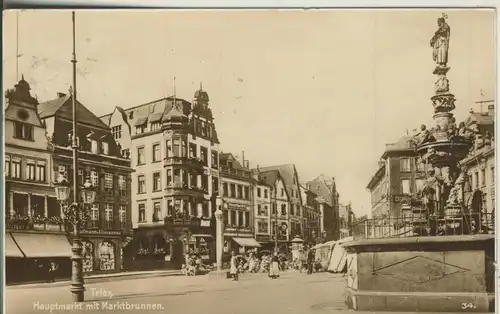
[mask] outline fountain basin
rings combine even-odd
[[[345,298],[349,308],[362,311],[451,312],[494,312],[494,235],[462,235],[452,236],[389,238],[357,240],[343,244],[347,252],[347,282]]]

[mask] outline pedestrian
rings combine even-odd
[[[279,277],[280,276],[279,271],[280,273],[280,262],[279,257],[277,252],[275,252],[271,260],[269,275],[270,278],[275,279]]]
[[[307,274],[312,274],[313,270],[314,262],[315,258],[315,254],[313,249],[311,247],[308,252],[307,261],[308,270]]]
[[[48,262],[48,282],[55,282],[56,272],[58,268],[57,262],[50,260]]]
[[[238,258],[235,253],[234,251],[231,252],[230,269],[230,273],[233,277],[233,281],[238,281],[239,277],[238,279]]]

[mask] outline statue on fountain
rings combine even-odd
[[[426,127],[423,123],[420,128],[421,131],[415,135],[413,140],[417,146],[418,146],[422,145],[426,143],[435,141],[432,134]]]
[[[444,68],[447,66],[448,60],[448,53],[450,37],[450,28],[446,21],[447,16],[444,13],[442,17],[438,18],[437,22],[438,24],[438,28],[431,39],[430,42],[431,47],[433,47],[433,60],[437,63],[439,67]]]

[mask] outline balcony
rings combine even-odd
[[[42,217],[31,217],[19,215],[13,215],[15,216],[5,218],[5,230],[27,230],[50,231],[54,231],[65,232],[66,228],[66,224],[64,220],[60,217],[56,216],[48,218]]]
[[[193,167],[201,170],[206,165],[200,158],[192,157],[179,157],[173,156],[175,157],[168,157],[164,159],[164,166],[181,165],[185,165]]]
[[[220,167],[220,169],[219,170],[221,175],[229,176],[233,177],[250,179],[251,177],[251,173],[248,171],[225,167]]]
[[[204,197],[202,196],[208,194],[208,188],[193,186],[189,186],[187,183],[183,182],[184,183],[178,182],[171,182],[167,185],[166,192],[166,196],[185,195],[187,195],[197,197]]]

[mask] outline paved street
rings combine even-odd
[[[109,312],[112,304],[146,305],[151,304],[160,304],[157,310],[140,310],[145,313],[164,312],[193,314],[216,308],[218,314],[241,313],[312,313],[331,312],[342,313],[347,312],[343,303],[343,278],[339,275],[325,273],[308,276],[290,272],[283,274],[279,280],[271,280],[264,274],[243,274],[239,282],[234,282],[218,275],[190,277],[175,276],[155,278],[134,279],[130,280],[124,279],[106,282],[87,284],[86,301],[82,308],[88,310],[95,300],[100,308],[92,311],[96,313]],[[17,288],[7,288],[6,292],[7,312],[18,314],[40,312],[50,313],[50,309],[43,309],[51,304],[71,304],[70,294],[67,287],[57,286],[21,289]],[[80,310],[73,308],[59,310],[53,309],[51,313],[61,313],[70,310]],[[100,290],[114,294],[107,297],[98,295]],[[121,312],[127,309],[117,307],[114,311]],[[140,311],[135,309],[128,310],[134,313]]]
[[[239,282],[234,282],[215,275],[191,277],[175,276],[153,278],[131,279],[124,278],[100,283],[91,283],[87,285],[86,300],[81,309],[73,308],[50,310],[50,305],[71,305],[71,297],[67,287],[59,286],[51,286],[22,289],[18,287],[14,288],[6,287],[7,314],[42,313],[63,313],[71,310],[101,313],[109,312],[174,313],[198,314],[206,311],[211,314],[217,308],[217,314],[250,313],[270,313],[274,314],[289,313],[363,313],[350,311],[345,308],[343,300],[344,279],[341,275],[325,273],[314,274],[309,276],[293,272],[286,272],[278,280],[271,280],[264,274],[243,274]],[[138,305],[149,306],[151,310],[135,309]],[[98,304],[100,309],[92,308],[93,304]],[[110,296],[103,296],[104,293],[113,294]],[[157,310],[151,308],[156,305]]]

